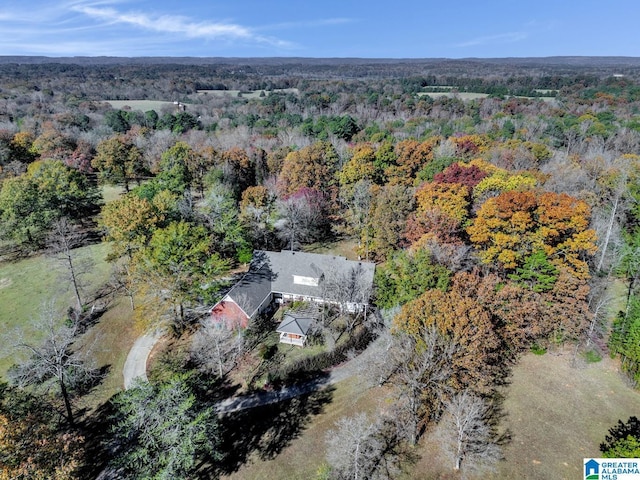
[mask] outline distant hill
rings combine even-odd
[[[603,67],[640,67],[640,57],[629,57],[615,56],[609,57],[587,56],[520,57],[490,58],[463,58],[459,59],[437,58],[346,58],[272,57],[131,57],[88,56],[66,57],[28,56],[0,56],[0,64],[65,64],[88,65],[146,65],[169,64],[192,65],[276,65],[298,65],[321,66],[413,64],[426,65],[436,65],[456,63],[462,64],[466,63],[495,64],[522,66]]]
[[[403,59],[381,58],[320,58],[286,57],[245,58],[223,57],[77,57],[15,56],[0,56],[0,74],[24,78],[45,72],[49,74],[75,71],[79,75],[100,71],[117,78],[146,75],[152,72],[171,72],[194,78],[214,72],[224,77],[279,78],[292,77],[321,80],[376,79],[407,79],[413,77],[440,76],[445,82],[457,78],[472,78],[507,79],[514,76],[529,77],[562,77],[591,76],[604,79],[617,74],[635,80],[640,78],[640,57],[586,57],[576,56],[449,59],[443,58],[411,58]]]

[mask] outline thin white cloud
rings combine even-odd
[[[111,8],[98,8],[88,5],[75,5],[73,10],[108,24],[125,24],[144,29],[164,33],[176,34],[191,38],[237,40],[255,43],[265,44],[282,48],[287,48],[292,46],[289,42],[256,34],[252,29],[234,23],[214,22],[196,22],[186,17],[180,16],[162,15],[153,17],[144,13],[129,12],[123,13]]]
[[[552,19],[542,20],[533,19],[526,23],[525,27],[535,29],[543,31],[546,31],[554,29],[560,26],[561,22],[556,19]]]
[[[131,6],[136,3],[129,0],[60,0],[52,2],[39,0],[27,10],[20,0],[3,0],[0,11],[0,55],[50,55],[55,56],[94,55],[132,56],[161,54],[166,55],[196,55],[227,54],[228,50],[242,51],[251,47],[270,52],[290,51],[300,48],[295,44],[254,28],[232,21],[222,20],[216,21],[168,14],[161,12],[157,14],[141,11],[133,11]]]
[[[314,28],[327,26],[348,24],[356,22],[358,20],[347,18],[339,17],[337,18],[332,18],[313,20],[300,21],[296,22],[284,22],[262,26],[256,29],[259,30],[276,30],[302,28]]]
[[[453,46],[462,48],[469,47],[487,45],[501,43],[512,43],[524,40],[529,36],[527,32],[510,32],[508,33],[498,34],[494,35],[477,37],[473,39],[456,44]]]

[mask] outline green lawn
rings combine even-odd
[[[104,185],[101,187],[102,195],[103,199],[106,204],[121,197],[124,193],[124,189],[122,186]]]
[[[28,327],[28,323],[38,318],[45,305],[51,302],[62,315],[68,306],[73,304],[74,295],[69,284],[63,277],[66,272],[57,260],[41,255],[17,261],[0,263],[0,332],[5,335],[10,334],[18,329],[26,329],[27,334],[34,333]],[[112,267],[104,260],[109,248],[108,244],[97,244],[77,249],[78,258],[92,261],[93,265],[88,274],[83,277],[86,287],[84,296],[88,299],[93,292],[108,280]],[[4,375],[8,367],[13,363],[9,354],[2,352],[0,356],[0,376]]]
[[[356,251],[358,243],[356,239],[348,238],[330,242],[318,242],[305,246],[303,250],[310,253],[327,254],[338,255],[343,256],[350,260],[357,260],[358,258]]]
[[[418,92],[417,95],[420,96],[428,96],[435,99],[441,97],[446,97],[451,98],[455,96],[463,100],[469,100],[482,99],[486,98],[490,95],[485,93],[467,92],[453,92],[448,91],[444,92]],[[555,100],[555,97],[534,97],[518,96],[518,98],[540,99],[547,102]]]
[[[601,457],[599,446],[610,427],[616,424],[619,419],[626,421],[629,416],[636,415],[640,412],[640,393],[628,387],[619,372],[617,362],[607,358],[598,363],[572,368],[569,355],[556,356],[548,354],[543,356],[526,356],[517,368],[505,402],[506,417],[505,426],[513,431],[512,443],[505,449],[506,460],[500,467],[500,474],[496,478],[578,478],[582,471],[583,457]]]
[[[477,99],[486,98],[490,95],[484,93],[464,92],[418,92],[417,96],[429,96],[432,98],[447,97],[451,97],[456,96],[462,100],[472,100]]]
[[[600,457],[599,445],[612,425],[640,412],[640,393],[628,387],[619,372],[617,362],[608,358],[596,363],[587,364],[579,357],[577,366],[573,366],[571,348],[542,355],[527,354],[514,369],[509,385],[503,389],[504,401],[504,416],[500,421],[500,430],[510,432],[510,441],[503,447],[504,460],[499,463],[495,472],[465,478],[505,479],[580,478],[584,457]],[[265,458],[258,450],[248,456],[235,472],[224,477],[237,480],[290,478],[295,479],[313,478],[325,455],[325,436],[336,420],[360,410],[371,411],[383,407],[384,389],[366,389],[356,378],[339,383],[319,414],[304,419],[304,428],[296,433],[274,457]],[[440,446],[441,442],[436,430],[422,439],[414,453],[421,458],[399,479],[406,480],[457,479],[464,477],[454,474],[450,459]]]

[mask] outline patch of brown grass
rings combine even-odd
[[[312,253],[329,254],[343,256],[350,260],[358,260],[358,254],[356,253],[357,243],[357,239],[347,238],[346,238],[332,242],[319,242],[309,245],[304,248],[304,251]]]
[[[331,402],[324,406],[322,413],[311,418],[307,426],[292,443],[287,446],[273,459],[263,460],[254,456],[236,472],[221,478],[232,480],[306,480],[315,478],[319,467],[323,464],[325,457],[325,438],[328,431],[334,428],[337,420],[345,416],[350,416],[362,411],[373,412],[380,409],[380,400],[384,395],[384,390],[364,388],[364,383],[352,379],[336,384],[332,394]]]
[[[628,387],[618,370],[616,362],[608,358],[596,363],[572,367],[572,355],[569,351],[541,356],[531,355],[524,357],[514,372],[512,384],[507,391],[505,410],[508,415],[505,420],[505,425],[512,433],[512,441],[505,451],[505,462],[501,463],[499,473],[495,478],[577,478],[581,475],[584,457],[600,456],[599,446],[610,428],[620,419],[625,419],[640,412],[640,394]]]
[[[497,472],[482,477],[492,479],[535,479],[546,478],[567,479],[580,478],[584,457],[600,457],[599,446],[610,427],[617,423],[618,418],[624,420],[640,411],[640,393],[628,387],[618,370],[616,362],[608,358],[596,363],[589,364],[579,363],[577,367],[572,366],[572,350],[567,350],[538,356],[531,354],[524,357],[514,369],[510,385],[504,389],[504,417],[499,425],[511,434],[511,442],[504,447],[504,460],[497,465]],[[420,446],[421,459],[414,469],[410,478],[417,480],[455,478],[438,444],[427,436]]]
[[[135,329],[132,312],[127,298],[118,298],[101,317],[96,325],[89,329],[82,339],[81,344],[82,348],[90,348],[94,356],[97,368],[108,369],[108,373],[103,382],[88,395],[82,399],[82,406],[87,410],[87,414],[92,413],[94,409],[102,405],[114,395],[123,389],[123,368],[128,354],[139,334]]]

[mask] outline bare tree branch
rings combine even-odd
[[[455,470],[459,470],[464,462],[469,465],[469,469],[479,469],[490,466],[500,458],[501,453],[498,445],[494,441],[494,435],[488,417],[490,411],[485,401],[465,390],[455,395],[450,399],[444,402],[445,409],[447,413],[443,420],[448,436],[448,446],[453,457]]]
[[[71,404],[72,392],[75,387],[88,379],[95,371],[92,367],[90,354],[77,351],[73,347],[78,332],[79,322],[77,318],[68,319],[66,323],[61,322],[53,307],[50,306],[44,309],[39,320],[34,326],[36,338],[45,338],[40,344],[29,341],[22,336],[12,343],[11,347],[15,350],[24,352],[25,358],[11,369],[8,374],[11,382],[21,387],[32,385],[42,385],[47,389],[53,386],[58,389],[64,403],[67,419],[70,425],[74,425],[74,417]]]

